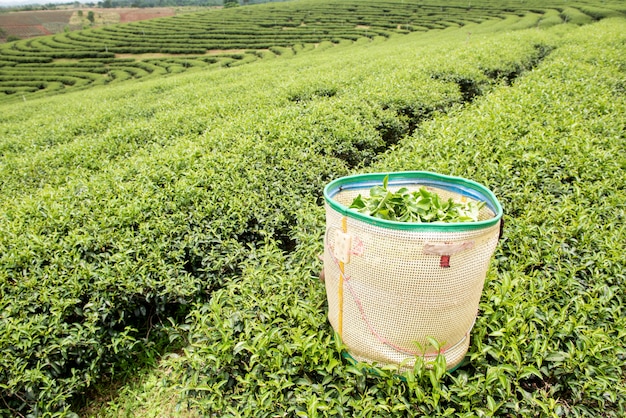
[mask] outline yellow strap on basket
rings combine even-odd
[[[343,295],[345,266],[343,261],[339,261],[340,275],[339,279],[338,294],[339,301],[338,320],[338,332],[340,337],[343,338]],[[342,219],[342,232],[347,234],[347,218],[345,215]]]

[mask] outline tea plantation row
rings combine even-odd
[[[625,352],[619,343],[626,330],[623,317],[624,168],[624,18],[616,18],[579,29],[570,24],[510,33],[506,28],[536,24],[536,15],[467,25],[464,29],[410,34],[381,43],[346,44],[288,59],[265,60],[238,67],[89,89],[77,93],[2,106],[0,114],[0,350],[0,413],[8,415],[71,415],[88,389],[107,377],[131,375],[172,341],[182,350],[167,360],[154,393],[131,393],[131,398],[147,397],[138,410],[164,411],[155,401],[164,392],[182,408],[205,416],[342,415],[528,415],[556,414],[620,416],[625,410]],[[374,376],[343,362],[325,318],[325,291],[316,279],[324,224],[320,190],[332,179],[354,171],[424,169],[472,178],[491,187],[506,206],[507,229],[490,274],[469,354],[470,364],[453,374],[419,369],[402,380],[389,369]],[[110,415],[128,414],[114,402]]]
[[[179,72],[192,67],[216,67],[237,65],[275,54],[299,52],[297,45],[316,45],[329,42],[355,41],[361,38],[386,38],[394,34],[462,26],[466,24],[514,15],[523,15],[533,10],[529,23],[546,26],[567,22],[584,24],[596,19],[623,13],[626,7],[618,1],[604,2],[602,7],[589,6],[585,1],[564,5],[556,0],[553,7],[540,1],[535,4],[514,2],[500,3],[484,1],[474,5],[465,1],[447,2],[446,7],[435,3],[414,3],[397,0],[384,0],[359,2],[299,0],[280,4],[267,4],[186,14],[172,17],[65,33],[9,43],[0,47],[0,101],[13,101],[84,88],[91,85],[105,84],[121,80]],[[146,60],[121,57],[120,54],[169,54],[174,56]],[[219,53],[207,55],[211,50]]]
[[[170,337],[184,339],[186,349],[168,357],[157,371],[122,389],[122,396],[100,413],[106,416],[158,410],[181,416],[395,416],[523,416],[622,417],[626,412],[626,318],[625,314],[626,264],[623,253],[626,236],[626,133],[624,125],[626,60],[623,53],[626,21],[618,18],[580,29],[564,28],[485,37],[459,47],[464,34],[456,31],[456,42],[418,48],[415,43],[397,41],[366,54],[381,72],[365,76],[376,67],[356,65],[366,55],[347,50],[341,57],[351,70],[328,83],[341,86],[333,97],[312,97],[305,105],[322,120],[324,114],[344,115],[333,110],[377,96],[374,79],[385,73],[384,57],[403,71],[384,79],[388,86],[405,83],[437,68],[449,78],[471,80],[486,88],[467,105],[436,113],[361,171],[429,170],[472,178],[490,187],[504,204],[506,216],[505,231],[487,279],[466,365],[448,374],[438,365],[399,376],[393,368],[377,369],[345,362],[325,318],[325,292],[314,276],[319,267],[314,256],[322,250],[323,209],[304,197],[290,233],[297,243],[291,252],[283,251],[281,244],[269,239],[252,247],[235,277],[213,292],[209,301],[194,304],[186,320]],[[480,63],[500,63],[499,70],[523,66],[524,59],[511,61],[494,53],[509,47],[520,59],[532,44],[551,51],[531,72],[523,72],[510,84],[487,87]],[[271,138],[274,150],[297,149],[304,120],[289,105],[267,115],[272,126],[278,121],[282,134]],[[315,62],[299,82],[322,82],[319,76],[337,64]],[[288,192],[277,178],[266,178],[268,194]],[[263,158],[266,140],[246,154]],[[279,167],[293,158],[285,155]],[[408,63],[419,56],[422,62]]]
[[[442,74],[441,57],[430,71],[412,79],[410,72],[390,72],[378,81],[368,82],[369,98],[356,97],[338,107],[329,102],[343,86],[327,77],[312,83],[285,88],[279,97],[259,83],[278,86],[279,79],[257,75],[258,85],[235,81],[232,74],[218,74],[206,83],[205,94],[199,95],[196,81],[187,88],[196,94],[181,96],[172,81],[147,87],[129,85],[124,102],[99,90],[98,96],[52,108],[45,101],[3,112],[2,209],[3,322],[2,367],[9,408],[14,411],[64,409],[70,396],[86,388],[95,379],[130,362],[144,335],[158,336],[159,318],[177,317],[186,305],[236,277],[251,248],[270,240],[279,240],[286,251],[298,244],[291,234],[302,208],[319,203],[319,192],[326,181],[362,161],[370,161],[381,151],[405,133],[420,113],[446,108],[462,99],[458,86]],[[531,45],[493,63],[497,66],[534,61],[537,50]],[[412,85],[410,97],[404,90]]]

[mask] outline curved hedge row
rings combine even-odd
[[[516,33],[480,33],[491,26],[474,26],[470,40],[465,29],[391,39],[389,43],[326,49],[323,53],[241,67],[232,71],[200,72],[29,102],[4,104],[0,113],[0,351],[0,415],[70,415],[78,396],[109,373],[133,373],[142,356],[152,356],[167,339],[183,338],[186,349],[165,379],[203,415],[420,415],[467,414],[540,415],[555,410],[575,415],[624,413],[624,347],[609,344],[623,333],[623,221],[624,181],[619,158],[623,136],[623,20],[580,31],[570,25],[548,32],[534,29]],[[324,318],[324,292],[310,276],[317,273],[323,223],[321,191],[328,180],[371,165],[380,170],[421,168],[472,177],[493,187],[507,208],[507,234],[495,262],[502,274],[491,272],[470,356],[473,362],[456,375],[420,370],[403,382],[390,369],[369,377],[358,367],[343,364],[331,345],[332,334]],[[103,58],[102,68],[110,69],[111,77],[156,77],[163,71],[183,71],[185,57],[144,60]],[[228,65],[256,57],[253,53],[195,57],[187,64]],[[297,48],[274,49],[292,55]],[[599,199],[607,206],[593,209]]]
[[[293,65],[298,79],[287,83],[287,93],[271,105],[272,110],[247,122],[241,108],[238,140],[248,138],[241,164],[218,161],[235,171],[226,177],[245,192],[249,190],[241,179],[250,179],[276,208],[276,215],[301,207],[290,235],[297,244],[288,252],[258,222],[252,222],[243,237],[256,243],[237,266],[240,271],[206,300],[195,304],[185,323],[172,331],[172,338],[182,338],[186,347],[163,361],[159,371],[131,387],[102,416],[132,415],[149,411],[166,415],[267,417],[280,416],[361,416],[408,417],[441,416],[536,416],[623,417],[626,413],[626,353],[622,341],[626,328],[624,311],[626,267],[623,255],[626,170],[624,166],[624,65],[625,19],[615,19],[578,30],[570,26],[546,32],[541,29],[485,38],[474,30],[469,43],[462,28],[445,46],[432,37],[430,50],[415,43],[392,42],[369,53],[345,50]],[[431,370],[419,367],[400,376],[395,368],[373,368],[344,361],[324,315],[326,295],[316,276],[324,226],[323,208],[311,202],[321,191],[304,190],[288,180],[295,177],[309,183],[307,158],[316,159],[318,150],[337,151],[341,136],[373,140],[370,127],[381,126],[378,134],[403,126],[400,109],[417,111],[427,102],[443,106],[387,152],[377,156],[373,165],[356,171],[378,171],[422,169],[474,178],[494,190],[505,206],[506,226],[487,280],[466,364],[449,374],[437,363]],[[469,106],[449,108],[441,101],[425,99],[428,90],[444,92],[421,78],[423,74],[458,87],[483,89]],[[191,184],[206,184],[212,176],[201,162],[196,171],[181,169],[181,175]],[[171,149],[171,161],[186,160],[204,144],[185,143]],[[370,119],[366,110],[370,104],[384,108],[393,104],[395,111]],[[254,212],[258,207],[256,195],[242,204],[237,193],[232,200]],[[513,82],[492,80],[499,74],[518,73]],[[347,64],[351,70],[328,76],[339,62]],[[271,75],[259,73],[258,85],[268,88]],[[211,262],[200,249],[198,267]],[[303,156],[302,140],[312,148]],[[202,190],[189,194],[202,201]],[[276,219],[263,212],[263,220]],[[285,196],[284,206],[276,199]]]
[[[607,4],[604,9],[569,5],[562,14],[551,10],[549,20],[540,12],[548,5],[510,1],[501,4],[484,0],[473,5],[461,0],[456,0],[445,5],[422,3],[418,5],[400,0],[384,0],[357,2],[330,0],[321,3],[316,1],[303,1],[292,3],[268,4],[184,14],[172,17],[96,28],[15,42],[0,46],[0,68],[4,69],[20,63],[52,62],[59,59],[72,59],[111,58],[118,54],[161,54],[202,55],[211,50],[290,48],[299,44],[317,44],[327,41],[337,44],[346,41],[355,41],[362,37],[373,38],[448,27],[481,22],[488,19],[503,18],[512,13],[522,15],[531,9],[539,12],[537,20],[520,23],[520,29],[529,24],[553,25],[566,21],[585,23],[585,10],[595,18],[620,13],[620,9]],[[0,101],[8,98],[0,94]]]
[[[41,109],[24,105],[4,115],[1,149],[3,154],[0,241],[2,308],[4,329],[0,370],[5,411],[62,411],[70,407],[70,400],[101,376],[136,361],[135,355],[150,349],[147,334],[157,337],[169,319],[179,318],[192,302],[239,276],[242,263],[269,239],[288,253],[301,244],[292,233],[304,208],[316,205],[323,183],[352,167],[368,162],[412,130],[419,119],[464,101],[458,84],[432,74],[450,57],[443,53],[427,62],[406,58],[373,72],[365,65],[356,78],[327,74],[313,83],[292,82],[286,85],[273,72],[239,80],[236,75],[202,73],[201,91],[197,84],[157,83],[128,84],[130,90],[100,91],[34,118]],[[459,56],[457,60],[481,75],[478,65],[506,68],[507,64],[523,67],[537,55],[533,43],[518,46],[497,58]],[[482,75],[485,90],[497,82]],[[230,54],[234,63],[248,55]]]
[[[79,87],[117,82],[131,78],[140,78],[184,71],[192,67],[200,67],[209,68],[216,65],[226,67],[252,62],[259,58],[255,53],[199,55],[179,56],[180,52],[185,51],[191,54],[200,52],[193,49],[180,49],[173,51],[157,46],[152,51],[160,54],[175,53],[172,58],[150,58],[143,61],[138,61],[132,58],[114,58],[113,53],[92,53],[84,55],[105,57],[104,59],[96,58],[73,59],[74,54],[66,54],[65,58],[54,59],[43,57],[15,57],[19,62],[12,62],[8,65],[0,67],[0,91],[8,97],[18,97],[22,101],[26,95],[34,92],[38,96],[45,95],[48,90],[52,92],[67,91]],[[125,48],[120,52],[131,54],[145,54],[145,48]],[[42,86],[44,88],[25,88],[24,84]],[[230,48],[234,49],[242,46],[233,44]],[[50,83],[58,80],[60,83]],[[268,48],[272,44],[265,44]]]

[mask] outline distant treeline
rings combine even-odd
[[[60,3],[36,4],[6,7],[0,6],[0,10],[5,11],[22,11],[45,10],[53,10],[70,6],[78,8],[83,7],[116,8],[135,7],[141,8],[162,7],[185,6],[221,6],[225,5],[230,6],[238,4],[242,5],[257,4],[271,2],[288,1],[286,0],[106,0],[95,2],[76,2]]]

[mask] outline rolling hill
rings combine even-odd
[[[0,72],[4,94],[0,104],[0,414],[11,416],[532,416],[623,416],[626,409],[626,374],[623,244],[626,240],[625,71],[626,22],[622,2],[509,2],[481,1],[440,3],[397,1],[300,1],[186,15],[15,42],[0,48]],[[325,226],[323,188],[329,181],[351,173],[421,170],[470,178],[489,187],[504,205],[505,228],[488,273],[465,363],[449,373],[437,363],[402,374],[395,366],[354,364],[343,358],[341,343],[326,319],[326,293],[318,278]]]

